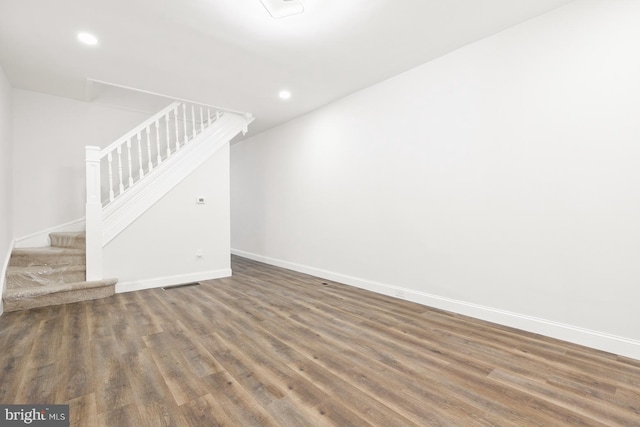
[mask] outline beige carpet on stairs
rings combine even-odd
[[[107,279],[99,281],[86,281],[85,252],[85,233],[50,233],[51,246],[39,248],[18,248],[13,250],[7,271],[6,284],[3,299],[4,312],[7,312],[96,299],[110,296],[115,293],[115,285],[118,279]]]

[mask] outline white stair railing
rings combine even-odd
[[[101,177],[104,182],[101,197],[103,206],[107,206],[147,176],[151,172],[185,145],[216,122],[226,111],[214,107],[200,104],[184,102],[174,102],[158,113],[124,135],[106,148],[102,149],[100,155]]]
[[[87,280],[102,280],[101,252],[102,214],[104,209],[142,181],[149,179],[155,169],[223,117],[225,113],[242,114],[248,119],[247,124],[253,120],[250,115],[222,109],[213,106],[177,100],[130,131],[104,149],[93,146],[85,146],[87,201],[86,199],[87,269]],[[243,134],[247,131],[245,124]]]

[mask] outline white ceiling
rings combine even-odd
[[[273,19],[258,0],[0,0],[0,64],[13,87],[79,99],[87,99],[88,78],[252,113],[257,119],[250,127],[252,135],[461,47],[568,3],[573,0],[303,0],[306,11],[302,14],[277,20]],[[99,46],[89,47],[77,43],[76,34],[80,31],[89,31],[99,38]],[[284,87],[294,94],[289,101],[281,101],[277,95]]]

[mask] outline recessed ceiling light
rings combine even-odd
[[[287,90],[283,90],[279,92],[279,98],[283,99],[284,100],[291,98],[291,92]]]
[[[273,18],[281,18],[302,13],[304,10],[304,6],[300,0],[260,0],[269,13]]]
[[[80,32],[77,36],[78,40],[84,44],[94,46],[92,45],[97,45],[98,41],[96,37],[93,35],[89,33],[84,32]]]

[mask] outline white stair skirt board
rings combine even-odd
[[[228,277],[232,276],[232,270],[229,268],[191,274],[171,276],[149,279],[124,282],[120,282],[117,284],[115,289],[116,293],[123,293],[148,289],[158,288],[194,282],[198,282]]]
[[[403,294],[403,299],[423,305],[456,313],[518,329],[562,340],[627,357],[640,360],[640,341],[539,318],[480,305],[429,294],[414,290],[366,280],[308,266],[272,258],[232,248],[231,253],[242,257],[326,279],[397,298],[399,294]]]
[[[148,178],[142,181],[113,202],[105,207],[103,211],[103,228],[102,245],[104,246],[120,233],[161,198],[171,189],[225,145],[246,126],[246,119],[239,115],[227,113],[217,122],[196,138],[200,139],[185,146],[178,152],[173,155],[170,162],[165,162],[152,171]]]
[[[4,291],[6,284],[7,270],[13,249],[15,246],[15,240],[12,240],[9,245],[9,248],[7,248],[7,254],[3,262],[1,271],[0,282],[0,317],[4,311],[3,301],[1,297],[4,295]]]
[[[84,217],[79,219],[53,227],[22,237],[15,239],[14,247],[17,248],[40,247],[44,247],[50,245],[49,234],[59,232],[80,232],[85,230],[85,221]]]

